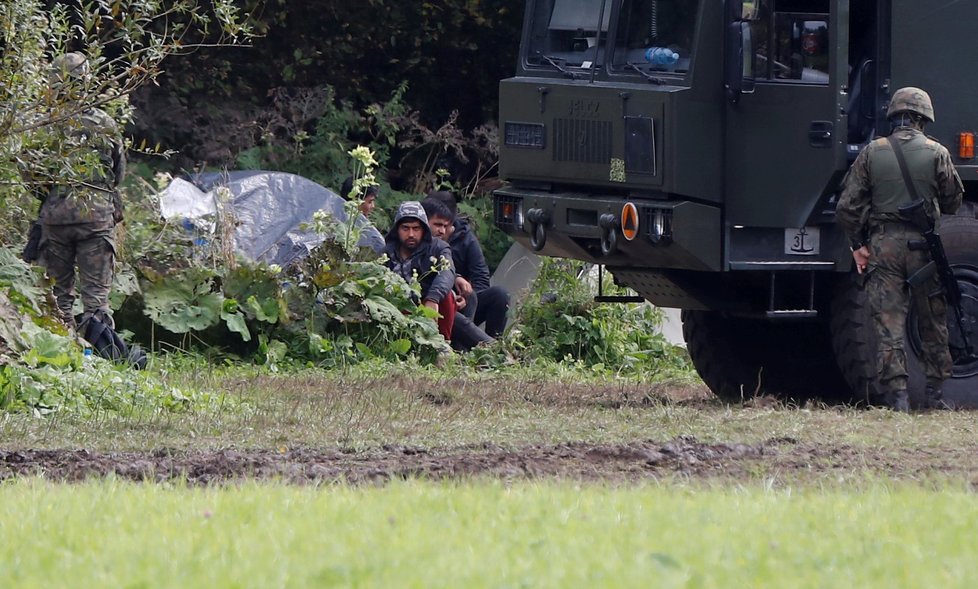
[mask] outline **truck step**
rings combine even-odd
[[[786,309],[782,310],[770,310],[765,313],[769,319],[794,319],[813,318],[818,316],[818,311],[814,309]]]
[[[640,296],[618,295],[597,295],[593,297],[594,302],[599,303],[644,303],[646,299]]]
[[[765,271],[788,270],[833,270],[835,265],[833,261],[806,261],[784,260],[775,260],[773,261],[733,261],[729,262],[730,270],[761,270]]]

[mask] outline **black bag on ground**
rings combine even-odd
[[[136,369],[144,369],[148,363],[146,354],[138,345],[134,344],[130,347],[113,329],[93,315],[84,322],[83,338],[91,344],[95,353],[101,357],[120,363],[126,363]]]

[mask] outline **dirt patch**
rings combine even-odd
[[[134,481],[166,481],[181,480],[200,485],[255,479],[281,480],[292,483],[312,484],[342,482],[357,484],[374,484],[402,478],[449,480],[486,477],[508,480],[552,478],[626,483],[673,478],[748,482],[752,480],[786,481],[861,476],[876,474],[890,478],[920,479],[935,476],[976,479],[978,464],[973,448],[938,453],[921,449],[918,456],[890,455],[884,450],[867,451],[845,446],[804,446],[789,438],[773,439],[759,445],[707,444],[685,437],[664,443],[648,441],[617,445],[574,443],[505,448],[492,445],[432,450],[408,447],[386,447],[371,451],[295,449],[280,451],[259,449],[210,451],[92,452],[85,450],[25,450],[0,453],[0,480],[24,476],[39,476],[58,481],[76,481],[112,475]]]

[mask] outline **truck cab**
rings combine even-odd
[[[970,197],[978,172],[973,148],[978,106],[966,98],[978,94],[978,82],[954,56],[964,53],[978,0],[934,4],[905,0],[712,0],[527,0],[516,76],[500,82],[500,175],[508,183],[495,193],[495,223],[535,252],[604,265],[616,279],[656,305],[683,309],[687,342],[693,362],[713,392],[730,401],[763,392],[794,397],[814,395],[873,401],[875,348],[860,280],[854,275],[848,241],[835,222],[835,205],[847,169],[866,143],[890,131],[884,115],[891,91],[903,86],[924,87],[934,100],[937,118],[926,130],[950,150]],[[955,218],[942,224],[964,297],[965,330],[950,325],[956,377],[945,393],[959,405],[978,404],[978,392],[973,392],[978,366],[962,353],[978,314],[978,260],[974,206],[967,201]],[[911,381],[912,397],[921,395],[924,379],[915,363]],[[911,328],[907,351],[921,349]]]

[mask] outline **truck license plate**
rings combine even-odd
[[[820,229],[817,227],[804,227],[800,228],[785,228],[785,246],[784,253],[790,255],[818,255],[820,252]]]

